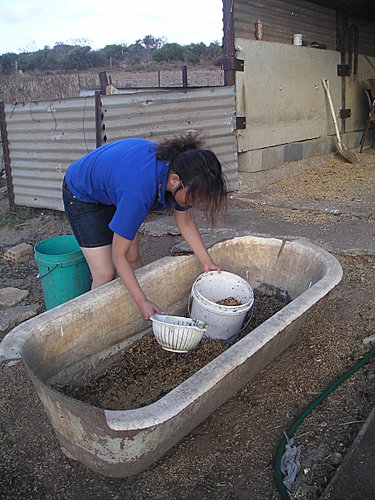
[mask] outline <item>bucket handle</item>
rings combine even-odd
[[[251,321],[253,316],[254,307],[252,305],[251,310],[251,311],[248,318],[246,322],[242,327],[239,333],[240,334],[245,330]]]
[[[192,300],[192,293],[189,294],[188,303],[188,315],[191,316],[191,312]]]
[[[37,278],[43,279],[41,278],[43,278],[59,266],[59,264],[57,264],[51,269],[50,269],[44,274],[41,276],[38,272]]]

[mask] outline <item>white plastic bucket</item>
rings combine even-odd
[[[191,318],[203,321],[207,324],[206,336],[211,338],[228,341],[234,340],[238,337],[246,315],[253,305],[254,301],[254,296],[252,288],[246,280],[234,274],[224,271],[220,273],[214,271],[210,271],[202,274],[197,278],[192,287],[191,295],[189,299],[189,311]],[[220,305],[216,302],[230,297],[234,298],[242,305],[234,306]]]

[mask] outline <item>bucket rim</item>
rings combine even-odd
[[[196,288],[196,284],[203,279],[208,276],[218,272],[216,271],[209,271],[201,274],[197,277],[193,284],[191,293],[194,299],[194,295],[206,305],[216,310],[216,312],[222,311],[224,312],[241,313],[249,310],[253,306],[254,302],[254,293],[252,288],[250,284],[242,277],[230,272],[226,271],[222,271],[218,274],[230,276],[240,281],[248,288],[250,292],[250,296],[249,300],[242,304],[233,306],[229,305],[220,305],[215,302],[210,300],[201,294],[201,292]]]
[[[56,236],[44,239],[38,242],[34,245],[34,252],[35,256],[38,255],[45,257],[52,257],[56,255],[57,254],[45,253],[41,251],[40,250],[40,246],[44,244],[47,244],[53,240],[57,240],[66,239],[73,240],[77,243],[77,247],[75,250],[71,251],[67,251],[63,253],[59,253],[58,255],[59,257],[77,254],[82,253],[81,249],[74,235],[58,235],[60,236]]]

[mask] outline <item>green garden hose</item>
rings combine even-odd
[[[275,462],[275,478],[277,486],[283,500],[289,500],[290,498],[288,491],[283,482],[281,470],[281,460],[285,450],[285,446],[287,443],[287,437],[290,439],[298,427],[311,412],[335,390],[338,386],[352,375],[375,355],[375,347],[374,347],[350,369],[342,375],[313,402],[295,421],[286,433],[286,435],[281,442],[277,451]]]

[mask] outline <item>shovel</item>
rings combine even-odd
[[[353,164],[358,162],[357,157],[353,153],[349,151],[347,147],[342,143],[340,135],[336,118],[335,112],[332,101],[329,88],[329,80],[325,79],[322,79],[322,83],[327,95],[334,124],[338,143],[337,142],[337,147],[340,154],[348,161]]]

